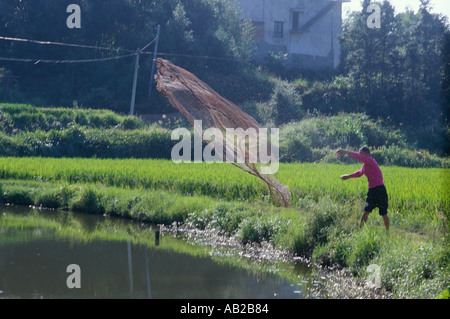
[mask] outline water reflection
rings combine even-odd
[[[36,210],[0,207],[0,298],[184,298],[188,299],[203,298],[301,298],[305,293],[302,283],[291,284],[284,278],[271,273],[248,270],[225,261],[218,262],[217,258],[212,258],[205,247],[197,247],[169,236],[159,237],[152,228],[127,221],[101,218],[97,216],[81,215],[72,215],[65,212],[40,212]],[[66,282],[71,273],[66,271],[69,264],[77,264],[80,268],[80,278],[81,288],[68,288]]]

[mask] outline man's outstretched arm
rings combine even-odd
[[[359,170],[351,174],[348,174],[340,176],[340,177],[342,180],[346,180],[350,178],[358,178],[362,176],[363,174],[363,169],[362,169],[360,170]]]
[[[340,150],[336,151],[337,156],[340,157],[343,155],[351,153],[350,152],[350,151],[343,149],[338,149]]]
[[[339,177],[343,180],[346,180],[350,178],[357,178],[361,177],[364,173],[363,168],[361,168],[361,169],[351,174],[346,174]],[[358,157],[360,154],[343,149],[341,149],[336,152],[336,153],[339,157],[344,155],[347,154],[353,157],[358,160],[365,162]],[[358,155],[357,157],[353,156],[354,154]]]
[[[373,160],[371,157],[367,156],[361,154],[356,152],[350,151],[343,149],[341,149],[336,152],[336,153],[339,158],[345,154],[346,154],[361,162],[366,163],[369,165],[371,165],[373,164]]]

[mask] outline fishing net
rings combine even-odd
[[[261,128],[257,121],[234,104],[221,96],[205,83],[200,80],[193,74],[175,65],[169,61],[160,58],[155,60],[158,70],[155,76],[158,91],[167,98],[172,106],[183,114],[194,127],[195,131],[214,149],[215,158],[220,157],[223,161],[231,164],[259,178],[267,184],[271,198],[281,205],[287,206],[290,198],[290,192],[288,187],[277,180],[274,173],[278,168],[278,135],[272,131],[270,137],[267,129]],[[201,126],[197,125],[201,120]],[[203,127],[207,128],[204,132]]]

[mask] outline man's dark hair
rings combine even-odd
[[[364,146],[360,148],[360,151],[364,151],[365,152],[369,155],[370,155],[370,149],[366,146]]]

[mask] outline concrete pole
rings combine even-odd
[[[130,115],[133,115],[134,113],[135,101],[136,94],[137,80],[138,75],[139,63],[140,50],[138,47],[136,56],[135,67],[134,76],[132,93],[130,109]]]

